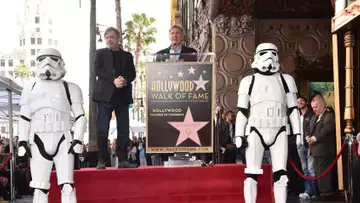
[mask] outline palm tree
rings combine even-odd
[[[96,126],[97,108],[96,103],[92,101],[91,96],[93,93],[96,83],[95,69],[94,68],[93,59],[96,49],[96,0],[91,0],[90,21],[90,40],[89,61],[89,96],[89,119],[88,123],[89,131],[89,146],[88,150],[91,151],[97,151],[97,130]]]
[[[156,40],[155,36],[158,30],[152,25],[156,20],[152,17],[148,18],[144,12],[140,14],[132,14],[132,20],[125,23],[126,29],[124,39],[126,41],[125,45],[125,49],[126,49],[134,54],[136,71],[136,78],[134,84],[134,89],[135,105],[135,109],[139,108],[140,104],[139,98],[143,98],[142,95],[142,89],[143,85],[142,75],[139,71],[141,68],[141,57],[147,55],[149,51],[149,45],[155,42]]]
[[[32,77],[33,75],[33,73],[26,65],[22,64],[16,68],[15,73],[15,78],[21,78],[22,83],[24,79],[27,79]]]
[[[115,0],[115,6],[116,22],[116,29],[121,33],[122,33],[122,29],[121,12],[121,0]],[[122,35],[122,34],[120,34],[119,39],[119,43],[121,46],[123,42]]]

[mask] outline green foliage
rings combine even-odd
[[[125,23],[125,34],[124,38],[125,44],[124,48],[135,55],[138,54],[146,55],[149,51],[149,45],[152,43],[156,42],[155,34],[156,35],[157,34],[157,30],[154,26],[153,28],[153,23],[155,23],[156,19],[152,17],[149,18],[145,13],[138,14],[136,14],[138,13],[132,14],[132,20],[129,21]],[[142,53],[137,53],[135,52],[139,51]]]
[[[26,65],[22,64],[16,68],[15,73],[15,78],[21,78],[21,80],[29,78],[33,76],[33,73]]]

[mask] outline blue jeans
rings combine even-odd
[[[301,145],[297,150],[301,163],[303,172],[305,176],[309,177],[314,178],[316,174],[315,173],[314,157],[310,154],[310,150],[309,148],[304,146],[305,145]],[[314,181],[304,180],[305,189],[305,193],[306,193],[310,196],[316,195],[316,181]]]

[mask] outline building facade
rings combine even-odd
[[[20,10],[19,15],[19,24],[20,28],[19,39],[19,47],[22,52],[24,52],[25,57],[24,64],[33,69],[36,65],[36,55],[42,48],[47,47],[58,47],[58,39],[54,25],[56,21],[54,17],[54,4],[53,0],[24,0],[24,7]]]

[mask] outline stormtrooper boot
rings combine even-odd
[[[246,180],[244,182],[244,193],[245,203],[256,203],[257,195],[257,181],[256,181],[252,178],[246,178]]]
[[[64,184],[61,191],[61,203],[76,203],[77,201],[76,197],[75,188],[74,188],[69,184]]]
[[[283,175],[284,176],[281,176],[279,180],[274,183],[274,190],[273,188],[275,203],[286,203],[287,199],[287,184],[289,180],[288,180],[287,176]]]
[[[34,192],[33,203],[48,203],[48,193],[44,193],[43,191],[39,189],[35,189]]]

